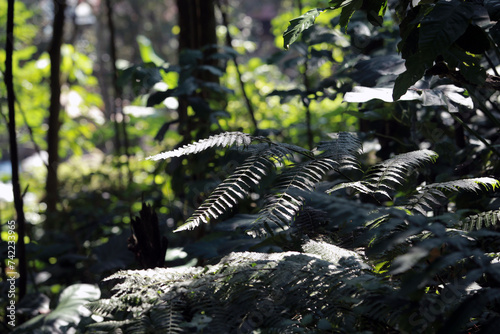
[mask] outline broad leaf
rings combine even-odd
[[[311,10],[300,16],[291,20],[289,26],[283,35],[284,41],[284,48],[287,49],[297,40],[302,32],[314,24],[315,20],[321,13],[324,9],[315,8]]]
[[[427,69],[431,67],[433,63],[433,59],[428,56],[430,55],[419,52],[411,56],[406,60],[405,65],[407,69],[405,72],[399,75],[395,82],[393,93],[393,100],[396,101],[400,99],[408,90],[411,86],[421,79]]]
[[[458,39],[466,32],[469,22],[474,14],[474,6],[470,3],[459,1],[439,1],[434,8],[421,22],[419,38],[419,48],[422,53],[434,58],[443,53]]]
[[[63,290],[59,298],[59,302],[56,308],[49,313],[40,315],[31,319],[20,326],[16,327],[16,331],[25,333],[37,330],[41,333],[60,333],[65,332],[71,327],[76,326],[80,321],[82,317],[90,315],[90,311],[83,306],[88,303],[99,299],[100,295],[100,290],[97,286],[88,284],[74,284]]]
[[[387,0],[372,0],[370,1],[365,1],[366,10],[367,14],[367,18],[371,24],[372,23],[375,26],[382,26],[384,14],[385,14],[387,7]]]
[[[340,20],[339,22],[340,26],[346,29],[350,19],[356,10],[358,10],[362,7],[363,3],[363,0],[352,0],[343,8],[340,16]]]

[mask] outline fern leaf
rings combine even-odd
[[[484,186],[488,191],[490,188],[494,191],[496,187],[500,187],[500,181],[492,178],[486,177],[478,178],[464,179],[458,180],[439,183],[430,184],[422,187],[423,189],[427,189],[431,188],[447,190],[452,191],[462,190],[471,191],[475,192],[481,190],[481,186]]]
[[[326,156],[336,161],[339,165],[339,170],[348,169],[360,170],[359,161],[358,163],[359,154],[362,150],[362,144],[361,142],[355,133],[345,132],[338,133],[327,134],[332,140],[320,143],[315,150],[324,152],[319,156]]]
[[[394,184],[399,185],[404,181],[407,174],[411,169],[419,167],[427,162],[434,162],[438,156],[435,152],[428,150],[419,150],[402,154],[401,154],[377,164],[369,169],[364,178],[365,184],[375,192],[390,197],[387,191],[396,189],[395,188]]]
[[[98,332],[102,331],[106,333],[111,333],[116,329],[128,326],[137,321],[136,319],[126,319],[128,320],[117,321],[111,320],[87,325],[87,328],[93,333],[98,333]]]
[[[358,267],[366,269],[370,268],[363,260],[361,256],[357,253],[353,251],[348,250],[329,243],[310,240],[302,246],[303,251],[307,253],[312,254],[319,255],[323,260],[328,261],[334,263],[341,263],[347,267]]]
[[[369,168],[362,180],[342,183],[336,185],[325,192],[329,193],[346,188],[353,188],[358,191],[365,194],[376,193],[381,194],[386,197],[391,198],[388,191],[394,190],[397,185],[402,185],[405,177],[411,168],[419,167],[426,162],[434,162],[438,155],[434,152],[429,150],[420,150],[407,153],[401,154],[377,164]]]
[[[418,192],[408,199],[408,202],[405,206],[406,210],[415,211],[425,216],[428,210],[432,210],[433,207],[436,207],[442,204],[438,198],[442,199],[446,199],[445,194],[441,190],[432,188],[421,188],[416,191]]]
[[[492,178],[484,177],[482,178],[475,178],[436,183],[425,185],[417,189],[417,193],[410,198],[406,206],[407,210],[413,210],[425,215],[427,211],[433,208],[433,207],[441,205],[441,203],[438,198],[443,199],[447,199],[443,191],[451,191],[455,192],[461,190],[472,191],[476,192],[480,190],[482,185],[487,189],[485,190],[494,189],[499,186],[499,181]]]
[[[370,193],[372,190],[362,181],[355,181],[351,182],[345,182],[338,184],[331,188],[325,192],[329,194],[338,190],[348,188],[353,188],[358,191],[362,193]]]
[[[263,231],[262,226],[267,232],[273,234],[271,225],[276,225],[281,228],[285,228],[290,225],[301,209],[303,204],[304,198],[296,193],[310,192],[314,189],[317,183],[330,171],[339,166],[339,164],[331,158],[327,157],[313,160],[298,164],[284,172],[279,178],[276,188],[277,194],[270,199],[264,208],[260,211],[259,216],[256,220],[254,230]],[[259,231],[258,236],[263,234]]]
[[[488,228],[492,226],[496,226],[500,219],[500,210],[494,210],[485,212],[469,216],[459,223],[464,231],[471,231],[475,229],[478,230],[484,227]]]
[[[194,143],[185,145],[177,149],[148,157],[146,160],[152,160],[154,161],[198,153],[207,149],[219,146],[220,147],[228,147],[233,145],[242,146],[248,146],[254,138],[247,134],[239,132],[227,132],[221,134],[210,136],[209,138],[200,140]]]
[[[193,214],[184,224],[177,228],[174,232],[193,229],[202,223],[208,223],[211,218],[215,219],[237,204],[238,200],[245,198],[251,189],[255,186],[259,184],[261,180],[273,166],[266,156],[252,155],[227,178],[212,192],[208,198]]]

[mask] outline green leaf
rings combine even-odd
[[[346,29],[350,19],[356,10],[358,10],[362,7],[363,3],[363,0],[352,0],[343,8],[341,13],[339,22],[340,26]]]
[[[396,79],[393,94],[394,102],[407,92],[406,91],[422,77],[427,69],[431,68],[434,61],[438,56],[447,54],[452,46],[466,31],[470,21],[474,16],[474,4],[458,1],[449,1],[439,0],[432,9],[421,21],[417,29],[416,25],[411,29],[406,29],[404,35],[412,42],[418,35],[418,42],[416,51],[414,43],[408,44],[409,40],[404,40],[400,47],[406,60],[405,65],[407,70]],[[418,17],[427,12],[425,11],[414,12],[414,17],[418,22]],[[407,22],[407,25],[413,26],[415,22]]]
[[[367,18],[371,24],[372,23],[375,26],[382,26],[384,14],[385,14],[387,7],[387,0],[371,0],[369,1],[365,1],[365,9],[367,13]]]
[[[136,40],[139,46],[139,49],[141,57],[144,63],[148,63],[151,62],[155,64],[156,66],[160,66],[165,63],[167,63],[163,59],[156,54],[152,46],[152,44],[150,40],[146,37],[142,35],[138,35],[140,36],[137,36]]]
[[[151,107],[156,105],[162,102],[168,97],[173,96],[171,95],[175,92],[175,88],[174,90],[161,91],[153,93],[148,97],[146,107]]]
[[[429,54],[423,54],[422,52],[418,52],[418,53],[411,56],[406,60],[405,65],[407,69],[405,72],[399,75],[395,82],[393,93],[393,100],[396,101],[400,99],[407,91],[408,89],[420,79],[421,79],[427,69],[431,67],[433,62],[433,58],[429,57]]]
[[[346,7],[352,4],[352,2],[356,1],[358,0],[332,0],[328,3],[335,9],[342,8],[342,7]]]
[[[302,32],[314,24],[315,20],[325,9],[321,9],[317,8],[311,10],[300,16],[291,20],[289,26],[283,35],[284,43],[284,48],[287,49],[297,40]]]
[[[90,302],[99,299],[100,295],[100,290],[97,286],[89,284],[74,284],[63,290],[59,298],[59,302],[56,308],[46,315],[40,315],[28,321],[15,329],[18,330],[33,330],[36,328],[40,330],[40,332],[52,332],[57,333],[62,332],[63,328],[69,325],[77,325],[80,321],[82,317],[90,315],[90,311],[83,306]]]
[[[472,4],[460,1],[439,1],[433,9],[421,22],[419,38],[419,48],[420,52],[434,59],[434,58],[443,53],[458,39],[465,33],[474,14],[474,7]]]

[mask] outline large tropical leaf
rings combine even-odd
[[[406,59],[405,65],[407,70],[397,78],[394,89],[393,97],[395,101],[399,99],[414,84],[424,75],[425,71],[431,67],[438,56],[447,54],[450,48],[466,31],[470,21],[474,15],[474,6],[472,3],[455,0],[450,1],[440,0],[433,6],[431,11],[424,16],[419,25],[414,25],[410,32],[406,33],[408,40],[404,40],[405,50],[414,49],[413,54],[402,54]],[[410,36],[418,36],[418,39],[409,39]]]

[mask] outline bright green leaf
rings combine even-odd
[[[311,10],[300,16],[291,20],[289,26],[283,35],[285,49],[288,49],[299,37],[302,32],[307,29],[314,24],[315,20],[325,9],[321,9],[317,8]]]

